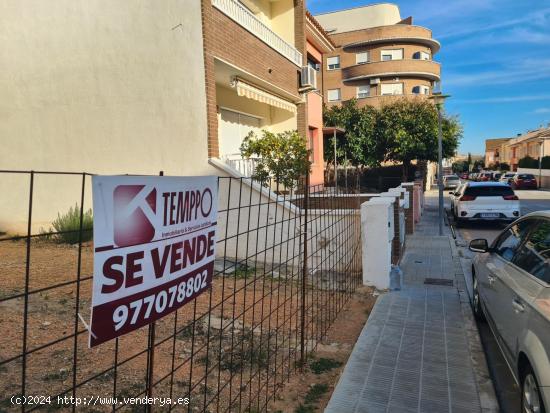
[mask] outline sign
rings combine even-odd
[[[215,255],[217,204],[217,177],[94,176],[92,181],[94,216],[94,266],[92,308],[90,328],[90,348],[139,328],[159,319],[183,306],[208,289],[211,285]]]

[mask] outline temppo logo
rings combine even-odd
[[[155,235],[155,229],[152,223],[155,219],[157,190],[149,186],[143,185],[118,185],[113,192],[114,222],[114,241],[117,246],[122,247],[151,242]]]

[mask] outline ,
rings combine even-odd
[[[548,350],[550,349],[550,211],[531,213],[516,221],[505,229],[489,247],[486,239],[476,239],[470,242],[470,250],[478,253],[472,264],[473,284],[472,306],[476,318],[481,321],[487,321],[509,366],[514,378],[521,388],[522,412],[544,412],[546,406],[550,406],[550,366]]]

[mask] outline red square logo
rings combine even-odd
[[[118,185],[113,192],[114,222],[114,241],[117,246],[122,247],[146,243],[150,242],[155,237],[155,228],[152,222],[156,213],[156,189],[152,189],[148,188],[144,185]]]

